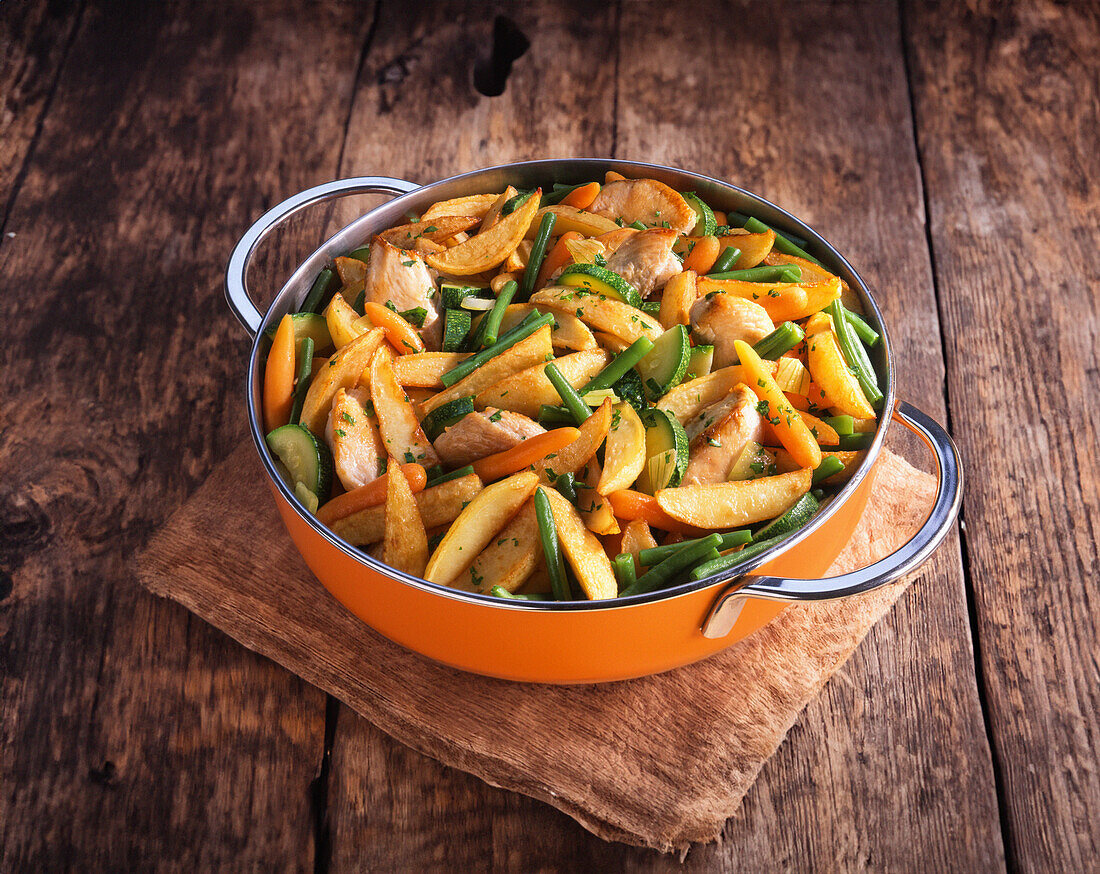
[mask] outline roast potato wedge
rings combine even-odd
[[[788,509],[811,488],[812,470],[804,468],[792,472],[751,480],[695,485],[659,490],[655,496],[658,504],[663,511],[676,520],[708,530],[727,530],[774,518]]]

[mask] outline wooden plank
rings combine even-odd
[[[601,61],[614,55],[615,11],[580,2],[526,4],[452,3],[419,4],[413,9],[385,5],[362,74],[350,123],[342,174],[383,173],[425,182],[494,163],[547,156],[609,154],[613,145],[613,67]],[[473,870],[485,868],[490,846],[496,857],[502,815],[511,810],[541,831],[544,819],[562,821],[589,846],[605,845],[544,804],[492,788],[465,774],[447,769],[399,745],[342,706],[332,752],[331,788],[327,815],[331,830],[331,870]],[[502,96],[484,97],[472,88],[472,59],[489,52],[493,20],[498,13],[510,17],[531,41],[531,48],[515,63]],[[538,857],[526,836],[506,854],[521,866],[533,865]],[[558,863],[567,867],[576,854],[569,852]],[[622,848],[615,847],[608,858],[619,859]]]
[[[81,24],[10,218],[10,227],[30,230],[0,242],[0,460],[3,590],[0,629],[0,868],[7,870],[312,869],[315,825],[311,791],[323,750],[325,696],[198,622],[178,607],[141,593],[126,569],[131,554],[244,434],[240,379],[245,344],[221,297],[221,272],[230,248],[249,221],[274,199],[334,174],[357,58],[371,20],[354,4],[269,2],[263,6],[182,3],[89,7]]]
[[[616,155],[701,169],[762,192],[826,230],[879,291],[894,330],[903,395],[943,417],[941,354],[896,10],[875,4],[792,4],[762,16],[705,3],[689,16],[663,3],[633,3],[622,6],[617,97],[603,78],[614,63],[613,21],[586,21],[584,59],[577,59],[553,29],[523,28],[535,43],[500,97],[481,101],[438,60],[458,55],[484,34],[446,5],[423,8],[412,22],[383,17],[356,99],[345,172],[390,172],[422,180],[511,158],[561,154],[610,154],[606,128],[564,134],[538,119],[553,100],[570,107],[569,117],[594,116],[618,104]],[[864,866],[918,870],[927,859],[944,870],[989,870],[1002,866],[993,784],[974,678],[957,541],[953,537],[908,596],[806,715],[729,826],[724,843],[691,851],[687,868],[764,871],[799,864],[838,869]],[[329,808],[334,870],[407,864],[427,871],[459,867],[472,860],[504,870],[674,870],[678,860],[598,841],[556,811],[420,759],[342,709],[335,740]],[[444,150],[420,137],[428,110],[438,129],[455,128],[456,145]],[[549,95],[537,89],[549,65],[560,71],[584,68],[585,78],[555,83]],[[523,16],[553,14],[525,5]],[[676,39],[652,40],[654,33],[676,33]]]
[[[68,51],[82,8],[82,4],[59,5],[38,1],[6,5],[0,20],[0,150],[0,228],[6,224],[7,213],[19,179]]]
[[[1100,122],[1100,8],[1094,5],[1034,1],[1006,7],[985,3],[905,5],[922,163],[931,207],[931,235],[949,355],[948,381],[955,434],[969,469],[964,511],[986,700],[1004,802],[1009,860],[1018,870],[1094,870],[1100,849],[1100,773],[1095,766],[1100,728],[1100,602],[1096,597],[1100,516],[1100,367],[1100,289],[1095,280],[1095,254],[1100,244],[1100,152],[1096,145]]]

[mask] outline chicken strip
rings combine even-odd
[[[714,346],[713,368],[717,369],[738,363],[739,359],[734,348],[734,342],[739,339],[752,345],[773,331],[775,327],[766,310],[757,303],[725,293],[719,292],[709,294],[692,305],[690,312],[692,332],[701,342]]]
[[[697,222],[696,214],[679,193],[663,183],[650,179],[614,181],[604,185],[589,210],[594,213],[613,219],[621,218],[625,225],[638,221],[646,225],[669,228],[676,234],[688,234]]]
[[[326,425],[325,436],[333,455],[335,473],[346,490],[350,490],[371,482],[380,475],[380,464],[384,452],[377,425],[372,416],[366,413],[364,406],[369,400],[369,394],[365,389],[355,388],[349,390],[341,389],[336,393]]]
[[[747,386],[740,383],[727,398],[705,410],[687,426],[691,442],[689,463],[682,482],[683,485],[725,482],[734,463],[749,442],[762,440],[765,431],[764,420],[757,408],[758,398]]]
[[[419,332],[428,351],[439,350],[442,336],[442,325],[436,300],[435,284],[428,267],[418,252],[398,248],[377,236],[371,246],[370,257],[365,283],[365,300],[383,304],[390,302],[399,312],[423,306],[427,312]]]
[[[672,248],[678,236],[675,231],[663,228],[657,228],[636,233],[623,241],[607,261],[607,268],[621,276],[630,283],[645,297],[662,288],[669,278],[683,271],[682,263],[673,253]]]
[[[465,465],[491,454],[509,449],[532,436],[543,433],[545,429],[529,418],[519,413],[488,407],[482,412],[470,413],[444,431],[433,443],[435,450],[446,464],[457,467]]]

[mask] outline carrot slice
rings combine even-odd
[[[413,326],[399,314],[376,302],[369,301],[364,303],[364,315],[377,327],[381,327],[385,331],[387,339],[400,354],[425,352],[425,346],[420,336]]]
[[[568,231],[560,236],[557,242],[546,256],[537,276],[535,284],[536,291],[545,286],[552,274],[572,261],[572,256],[566,246],[566,242],[584,239],[583,235],[575,231]]]
[[[292,404],[293,386],[295,375],[295,341],[292,317],[288,314],[283,317],[276,331],[266,364],[263,394],[263,417],[266,431],[268,432],[289,422]]]
[[[714,213],[715,219],[718,226],[728,226],[728,217],[726,212],[715,210]]]
[[[659,505],[653,496],[637,491],[627,489],[610,493],[605,497],[618,519],[627,521],[640,520],[646,522],[649,526],[666,531],[680,533],[693,536],[704,536],[710,532],[682,522],[667,514]]]
[[[704,275],[711,270],[720,252],[721,246],[716,236],[705,236],[698,239],[683,263],[684,270],[691,270],[700,275]]]
[[[527,439],[510,449],[487,456],[473,463],[474,470],[484,483],[488,483],[524,469],[536,463],[552,452],[556,452],[571,443],[579,437],[581,431],[572,427],[563,427],[546,432]]]
[[[595,200],[599,193],[601,188],[600,184],[596,182],[591,182],[574,189],[560,202],[564,205],[571,206],[578,209],[587,210]]]
[[[388,486],[388,474],[384,474],[371,482],[333,498],[318,509],[315,517],[324,524],[330,526],[336,521],[364,509],[382,504],[386,501]],[[399,465],[408,482],[412,493],[416,494],[425,488],[427,477],[426,470],[420,464],[411,463]]]
[[[747,376],[746,383],[760,399],[768,403],[767,418],[782,444],[801,467],[813,469],[821,464],[821,449],[809,428],[789,402],[760,357],[749,344],[741,340],[735,340],[734,347]]]

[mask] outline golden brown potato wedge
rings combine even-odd
[[[331,337],[336,348],[341,349],[357,337],[365,333],[370,327],[360,323],[360,316],[341,294],[335,294],[323,313]]]
[[[539,225],[544,214],[551,213],[556,217],[553,232],[555,237],[570,231],[578,232],[587,237],[596,236],[619,230],[619,226],[614,221],[574,207],[559,205],[553,205],[544,208],[537,213],[526,232],[526,236],[532,239],[536,236]]]
[[[606,441],[603,468],[596,488],[600,495],[606,495],[612,492],[630,488],[641,473],[646,463],[646,430],[638,414],[629,403],[622,402],[613,406],[611,426]]]
[[[443,352],[424,352],[397,356],[393,365],[396,378],[401,386],[434,389],[443,389],[442,376],[469,357],[469,353]]]
[[[553,348],[577,351],[596,349],[598,345],[592,331],[572,313],[555,312],[555,323],[551,336]],[[505,310],[499,330],[501,334],[515,326],[537,308],[531,304],[511,304]],[[481,316],[474,322],[475,328],[478,321],[485,316]],[[500,274],[515,279],[511,274]],[[499,288],[494,288],[495,292],[499,293]]]
[[[340,388],[350,389],[359,383],[361,377],[367,370],[384,337],[383,329],[374,329],[357,337],[329,358],[324,367],[319,370],[311,383],[304,400],[300,423],[317,436],[322,436],[333,398]]]
[[[557,452],[553,453],[534,465],[533,469],[540,477],[541,481],[549,483],[558,475],[565,473],[575,473],[593,457],[606,439],[612,421],[612,405],[610,400],[606,400],[580,427],[577,438]]]
[[[706,408],[720,401],[732,392],[737,385],[744,382],[747,378],[742,368],[738,364],[716,370],[707,375],[680,384],[664,395],[657,403],[657,407],[673,413],[683,425],[700,414]],[[773,369],[776,365],[770,362]]]
[[[370,367],[370,385],[371,395],[384,447],[389,455],[404,463],[419,463],[426,467],[439,463],[439,459],[431,443],[424,434],[414,408],[396,379],[393,367],[394,355],[387,346],[381,346],[375,354]]]
[[[533,500],[529,498],[521,507],[515,516],[476,558],[470,566],[453,582],[456,588],[484,593],[494,586],[500,586],[509,592],[514,592],[525,583],[542,556],[542,550]]]
[[[418,509],[426,528],[430,529],[449,524],[455,520],[464,508],[484,487],[480,479],[475,473],[427,489],[415,495]],[[351,544],[357,546],[379,542],[384,538],[385,505],[377,505],[356,512],[334,521],[330,526],[333,532]]]
[[[801,469],[792,472],[751,480],[695,485],[659,490],[655,497],[661,509],[676,520],[708,530],[726,530],[774,518],[782,514],[810,489],[812,478],[812,469]]]
[[[532,296],[531,303],[538,307],[548,307],[556,311],[573,314],[595,331],[607,332],[631,343],[643,335],[655,340],[663,331],[661,324],[651,316],[625,302],[609,298],[584,289],[554,286],[542,289]]]
[[[462,197],[435,203],[423,214],[421,221],[428,221],[435,220],[446,216],[476,216],[479,220],[486,214],[499,195],[493,194],[485,194]]]
[[[343,257],[336,257],[334,260],[336,269],[343,286],[351,286],[365,281],[367,273],[367,264],[357,258]]]
[[[763,261],[772,250],[776,236],[774,231],[769,230],[761,233],[746,233],[724,236],[718,238],[720,246],[719,257],[728,248],[732,246],[741,252],[732,269],[744,269],[757,266]]]
[[[541,404],[556,405],[563,402],[545,374],[545,362],[541,362],[489,387],[476,396],[474,404],[480,408],[491,406],[516,412],[532,418],[537,417]],[[579,389],[608,364],[612,356],[600,348],[578,352],[555,359],[554,363],[573,388]]]
[[[421,416],[425,415],[446,402],[470,395],[476,396],[493,384],[540,362],[548,360],[552,356],[551,333],[550,326],[546,325],[527,338],[489,360],[457,383],[441,391],[421,407]]]
[[[489,270],[502,264],[517,248],[538,208],[542,192],[536,191],[518,208],[491,228],[441,253],[426,256],[427,263],[441,273],[453,276],[468,276]]]
[[[576,486],[577,501],[576,505],[587,528],[595,534],[602,535],[618,534],[621,528],[608,502],[596,489],[601,473],[601,467],[597,459],[593,458],[578,472]]]
[[[462,512],[449,529],[428,562],[424,579],[441,584],[451,584],[478,556],[531,496],[538,483],[538,477],[530,472],[521,472],[484,488]]]
[[[655,547],[658,545],[647,522],[643,520],[638,519],[628,522],[624,529],[620,548],[620,552],[630,554],[634,557],[636,571],[640,571],[640,564],[638,560],[638,555],[641,550]]]
[[[576,508],[556,490],[539,485],[548,500],[564,555],[571,567],[586,597],[591,600],[614,598],[618,593],[617,582],[609,559],[598,537],[586,527]]]
[[[428,542],[425,527],[412,491],[399,463],[391,457],[388,469],[383,546],[381,560],[392,567],[420,578],[424,573],[428,556]]]
[[[858,381],[848,368],[833,330],[831,317],[826,314],[820,314],[810,319],[806,326],[806,339],[808,364],[813,381],[825,394],[829,406],[845,414],[860,418],[873,418],[875,414]]]
[[[678,324],[690,325],[690,309],[697,299],[696,281],[698,276],[692,271],[688,270],[674,276],[667,282],[662,297],[658,320],[665,329],[669,329]]]
[[[400,249],[410,249],[415,248],[419,240],[426,240],[438,245],[449,239],[478,225],[481,220],[477,216],[467,215],[459,216],[444,216],[431,220],[424,220],[394,227],[382,232],[378,236]]]

